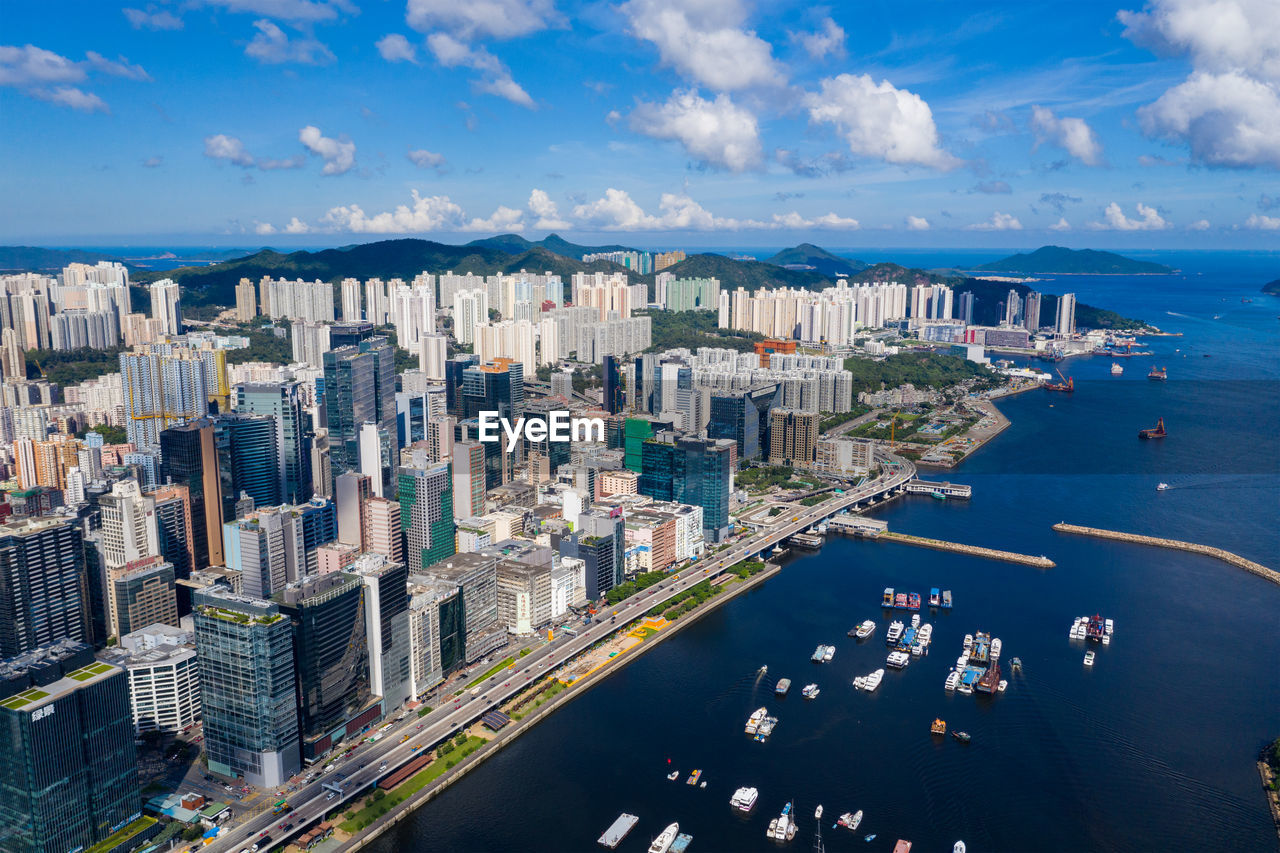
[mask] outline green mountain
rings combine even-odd
[[[808,267],[821,274],[833,277],[840,274],[851,275],[866,269],[869,265],[862,261],[840,257],[812,244],[805,243],[779,252],[764,262],[784,267]]]
[[[1056,246],[1044,246],[1029,254],[1019,254],[977,267],[978,271],[1020,274],[1093,274],[1098,275],[1121,274],[1169,274],[1176,271],[1171,268],[1160,264],[1130,259],[1114,253],[1094,250],[1073,250]]]
[[[60,270],[70,263],[84,263],[95,264],[100,261],[121,261],[121,258],[102,253],[75,249],[64,250],[24,246],[2,246],[0,250],[0,271],[39,271]]]
[[[894,281],[911,286],[922,284],[955,284],[959,277],[945,275],[920,269],[907,268],[895,263],[881,262],[870,266],[849,277],[851,282],[865,282]]]
[[[673,273],[678,278],[714,277],[720,280],[722,290],[733,290],[740,286],[752,292],[765,287],[783,287],[818,289],[833,284],[829,278],[815,271],[790,270],[769,262],[736,260],[717,254],[695,254],[663,271]]]
[[[1280,296],[1280,278],[1264,285],[1261,289],[1263,293]]]
[[[506,234],[472,241],[467,246],[497,249],[514,255],[540,248],[561,256],[578,259],[587,254],[622,251],[639,251],[633,248],[619,245],[612,245],[589,247],[568,242],[556,234],[551,234],[539,241],[532,241],[515,234]]]

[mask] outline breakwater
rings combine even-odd
[[[1220,548],[1178,540],[1155,537],[1076,525],[1061,522],[1051,526],[1055,532],[1066,533],[1102,538],[1200,554],[1213,557],[1280,585],[1280,573],[1267,567]]]
[[[886,531],[875,537],[879,541],[888,541],[953,552],[1041,568],[1053,568],[1057,563],[1044,556],[1035,556],[957,543],[900,533]]]

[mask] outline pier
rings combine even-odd
[[[968,485],[956,484],[948,482],[937,482],[918,479],[912,479],[906,483],[905,487],[908,494],[921,494],[930,495],[936,492],[952,499],[970,499],[972,494],[972,487]]]
[[[1045,556],[1034,556],[970,545],[886,531],[876,537],[881,540],[965,554],[1046,569],[1055,567],[1056,563]]]
[[[888,525],[886,521],[844,513],[831,518],[827,523],[830,531],[844,533],[850,535],[875,538],[887,531]]]
[[[1114,540],[1195,553],[1215,558],[1280,585],[1280,573],[1267,567],[1220,548],[1189,542],[1076,525],[1061,522],[1051,526],[1054,531]]]

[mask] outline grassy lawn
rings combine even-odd
[[[365,827],[419,791],[487,742],[482,738],[470,736],[461,747],[456,747],[445,757],[438,754],[436,760],[400,785],[392,792],[376,791],[365,799],[365,806],[357,812],[347,812],[348,817],[340,826],[345,832],[354,833]]]
[[[150,826],[156,823],[156,819],[148,816],[143,816],[128,824],[107,838],[90,848],[86,853],[92,853],[99,850],[103,851],[112,849],[129,838],[141,832]]]
[[[515,657],[508,657],[492,667],[487,671],[466,685],[468,689],[490,677],[505,668],[512,665],[515,661]]]
[[[510,715],[513,720],[520,720],[565,689],[566,685],[557,680],[553,680],[549,686],[538,694],[536,700],[529,704],[521,704],[518,711],[514,709]]]

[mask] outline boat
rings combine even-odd
[[[912,610],[919,610],[921,605],[921,598],[919,594],[915,592],[909,593],[907,607]]]
[[[1018,657],[1013,657],[1010,662],[1011,670],[1020,670],[1022,667],[1022,660]]]
[[[981,676],[977,681],[976,688],[979,692],[988,693],[988,694],[997,692],[999,682],[1001,679],[1001,671],[998,662],[992,662],[985,672]]]
[[[679,827],[678,823],[672,823],[666,827],[663,831],[652,843],[648,849],[648,853],[668,853],[679,831]]]
[[[953,846],[953,853],[966,853],[966,846],[962,840],[958,840]]]
[[[1165,427],[1162,416],[1154,428],[1148,428],[1139,430],[1138,437],[1145,440],[1150,439],[1157,439],[1166,437],[1167,433]]]
[[[760,676],[767,674],[768,669],[767,665],[762,665],[759,669],[757,675]]]
[[[927,645],[931,642],[931,638],[933,627],[931,623],[925,623],[920,628],[917,637],[918,639]]]
[[[679,776],[679,771],[675,770],[668,774],[667,775],[668,780],[675,781]]]
[[[969,743],[971,740],[971,736],[966,732],[958,730],[953,730],[952,733],[953,738],[962,743]]]
[[[970,658],[967,653],[958,657],[956,663],[956,668],[962,671],[968,667]]]
[[[1101,641],[1103,645],[1109,645],[1111,641],[1111,635],[1108,634],[1103,636]]]
[[[819,695],[820,691],[817,685],[812,683],[805,686],[802,690],[802,696],[807,699],[814,699]]]
[[[771,734],[778,722],[777,717],[767,716],[760,724],[755,735],[754,739],[759,742],[764,742]]]
[[[902,839],[898,839],[893,849],[893,853],[910,853],[912,846],[912,841]]]
[[[953,669],[947,676],[944,686],[946,690],[951,691],[955,690],[960,677],[960,673]]]
[[[854,634],[858,640],[862,640],[867,638],[874,633],[876,626],[872,620],[866,620],[854,630]]]
[[[823,806],[820,804],[816,807],[814,815],[815,819],[821,819],[823,812]]]
[[[615,849],[640,820],[637,816],[623,812],[606,830],[598,840],[599,844],[610,849]]]
[[[1002,693],[1005,692],[1008,686],[1008,680],[1001,680],[998,684],[997,688],[998,692]]]
[[[948,498],[946,496],[943,492],[936,490],[930,492],[930,496],[935,499],[944,501]]]
[[[1093,666],[1095,658],[1095,653],[1092,649],[1085,654],[1083,662],[1085,666]]]
[[[910,662],[910,656],[907,652],[895,651],[888,654],[886,662],[889,667],[900,669],[905,668]]]
[[[895,620],[891,622],[886,635],[886,644],[891,646],[896,645],[902,635],[904,628],[904,623]]]
[[[1153,366],[1148,374],[1148,379],[1159,381],[1167,381],[1167,369],[1163,367],[1157,367]]]
[[[695,769],[689,777],[685,784],[692,786],[696,785],[702,775],[702,771],[699,769]]]
[[[876,834],[870,834],[864,837],[864,841],[869,843],[877,837]]]
[[[939,588],[931,588],[929,596],[929,606],[935,608],[940,606],[941,599]]]
[[[1162,482],[1157,484],[1156,491],[1164,491],[1170,488],[1167,483]]]
[[[742,812],[750,812],[753,808],[758,798],[758,790],[753,787],[740,787],[735,792],[730,801],[730,805],[735,809]]]
[[[991,641],[990,652],[990,656],[992,660],[998,659],[1000,655],[1002,647],[1002,642],[999,638],[995,638]]]
[[[879,669],[863,678],[860,689],[870,692],[874,692],[883,680],[884,673],[884,669]]]
[[[1110,371],[1112,375],[1119,375],[1123,374],[1124,368],[1117,362],[1113,362],[1111,366]]]
[[[823,662],[829,662],[833,659],[835,651],[836,650],[834,645],[827,645],[822,658]]]
[[[825,644],[821,644],[816,647],[814,652],[811,656],[811,661],[817,663],[822,663],[826,650]]]
[[[759,725],[765,718],[767,714],[767,707],[761,707],[752,713],[749,718],[746,725],[745,732],[749,734],[754,734],[757,730]]]
[[[788,802],[779,817],[772,819],[767,832],[767,837],[780,841],[793,839],[797,829],[791,813],[792,803]]]
[[[1086,633],[1087,639],[1095,641],[1100,641],[1105,634],[1105,623],[1100,615],[1096,615],[1087,621]]]
[[[792,682],[788,677],[780,679],[775,688],[775,694],[778,696],[785,696],[789,691]]]
[[[906,609],[908,605],[908,597],[906,593],[897,593],[894,597],[894,602],[893,607],[896,609]]]
[[[942,593],[942,607],[949,610],[952,606],[952,594],[950,590],[944,590]]]
[[[936,735],[946,735],[946,722],[940,719],[940,718],[936,718],[931,725],[931,734]]]
[[[967,653],[971,649],[973,642],[973,634],[966,634],[964,638],[963,646]]]
[[[845,828],[851,831],[856,831],[863,817],[863,811],[859,810],[854,813],[846,813],[841,815],[836,824],[839,827]]]
[[[690,834],[682,833],[678,834],[670,849],[669,853],[685,853],[694,837]]]
[[[707,784],[707,783],[704,779],[702,782],[701,780],[700,785],[699,784],[700,789],[705,789]]]
[[[895,596],[893,588],[889,587],[884,590],[882,601],[882,606],[887,608],[893,606],[894,598]]]
[[[1104,623],[1105,627],[1105,631],[1107,635],[1111,635],[1113,631],[1114,624],[1112,618],[1107,618]]]

